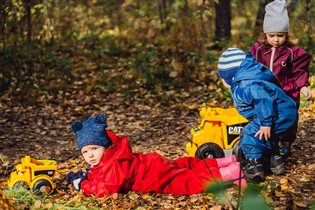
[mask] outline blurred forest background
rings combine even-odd
[[[250,45],[254,43],[262,32],[262,24],[264,13],[264,6],[271,0],[154,0],[150,1],[132,0],[75,0],[70,1],[56,0],[1,0],[0,5],[1,16],[0,21],[0,66],[1,70],[0,79],[0,93],[8,95],[29,104],[35,103],[40,100],[51,99],[66,93],[60,90],[71,88],[72,80],[75,75],[81,75],[81,84],[87,74],[93,74],[93,79],[89,78],[88,85],[81,85],[85,92],[103,92],[120,91],[128,94],[139,88],[151,91],[163,99],[162,92],[177,89],[187,90],[197,85],[204,87],[209,91],[209,98],[218,97],[212,92],[220,86],[216,73],[216,63],[219,55],[225,47],[235,46],[248,51]],[[287,0],[290,19],[290,38],[313,56],[315,49],[314,43],[315,37],[314,17],[315,11],[315,3],[311,0]],[[314,58],[309,69],[313,75],[315,71]]]
[[[0,206],[13,203],[17,209],[70,209],[66,206],[83,207],[75,209],[137,209],[175,209],[220,209],[237,209],[240,194],[235,188],[228,192],[229,196],[223,196],[232,204],[222,204],[209,195],[205,194],[186,196],[129,193],[110,196],[104,199],[90,199],[68,187],[64,181],[65,173],[85,167],[76,146],[74,137],[69,127],[73,121],[100,113],[106,113],[109,117],[110,129],[127,137],[130,141],[135,152],[150,152],[155,151],[171,159],[185,156],[185,146],[190,137],[190,129],[198,123],[200,107],[207,106],[231,107],[230,94],[222,85],[217,76],[217,59],[226,47],[240,47],[246,52],[262,33],[264,6],[272,0],[0,0],[0,176]],[[302,98],[298,138],[296,142],[284,176],[268,176],[268,180],[262,184],[264,188],[263,195],[268,204],[279,209],[307,209],[314,205],[314,169],[315,104],[314,97],[309,102]],[[16,194],[11,195],[11,203],[3,199],[1,190],[10,173],[25,154],[40,159],[54,159],[58,161],[61,176],[57,184],[57,193],[51,197],[29,197],[22,194],[20,200]],[[310,68],[311,91],[315,97],[315,4],[314,0],[286,0],[290,18],[290,38],[313,56]],[[255,206],[247,209],[259,209],[262,205],[254,197],[246,196]]]

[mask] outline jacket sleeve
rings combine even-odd
[[[92,194],[96,196],[97,197],[103,197],[103,196],[111,194],[120,192],[126,185],[128,182],[127,174],[129,174],[123,169],[129,166],[126,165],[130,165],[125,161],[121,162],[115,161],[110,166],[106,167],[109,170],[103,170],[98,174],[94,174],[93,178],[92,178],[88,176],[88,178],[81,182],[81,188],[83,191],[85,195],[89,196]]]
[[[273,92],[273,90],[262,83],[254,83],[250,86],[249,91],[249,93],[250,97],[251,101],[250,103],[254,106],[257,116],[261,124],[261,126],[267,126],[271,127],[273,123],[273,119],[274,119],[276,115],[275,114],[274,105],[275,101],[272,96]]]
[[[257,53],[258,49],[260,46],[259,42],[257,42],[251,46],[250,49],[251,54],[254,56],[255,60],[259,59],[257,57]]]
[[[309,65],[311,60],[311,56],[301,48],[299,47],[298,47],[293,51],[294,56],[292,66],[292,73],[293,81],[295,81],[295,86],[296,86],[298,90],[303,87],[305,86],[309,86],[310,85],[308,81],[309,77]]]

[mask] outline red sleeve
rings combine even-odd
[[[103,196],[115,193],[121,192],[122,188],[124,188],[128,182],[128,178],[126,176],[126,168],[128,168],[128,161],[126,161],[120,162],[116,161],[112,163],[114,164],[107,165],[106,168],[105,168],[100,171],[96,171],[99,173],[97,174],[93,174],[93,176],[89,177],[83,181],[81,182],[81,186],[80,186],[83,191],[85,195],[89,196],[92,194],[96,196],[97,197],[103,197]]]
[[[303,87],[305,86],[309,86],[310,85],[308,81],[309,77],[309,65],[311,60],[311,56],[301,48],[299,47],[295,48],[293,48],[293,53],[294,57],[293,60],[292,73],[295,84],[298,90]]]

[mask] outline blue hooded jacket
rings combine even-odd
[[[255,134],[259,129],[260,126],[267,126],[272,127],[272,131],[277,134],[284,132],[297,122],[297,108],[295,102],[277,85],[277,81],[273,73],[264,65],[256,61],[250,52],[248,52],[245,59],[237,70],[232,82],[231,87],[234,104],[239,113],[246,118],[254,119],[259,123],[251,123],[244,128],[244,132],[251,135]]]

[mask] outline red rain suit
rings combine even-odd
[[[215,159],[209,159],[203,160],[192,157],[186,157],[173,160],[169,160],[156,153],[150,153],[146,154],[140,153],[133,153],[127,139],[122,136],[116,136],[113,132],[107,131],[109,137],[113,143],[105,152],[99,165],[90,169],[86,179],[81,182],[81,188],[86,196],[93,194],[98,197],[102,197],[106,195],[121,192],[134,191],[144,193],[151,192],[173,194],[194,194],[203,192],[208,184],[214,181],[214,178],[221,181],[221,177],[217,163]]]

